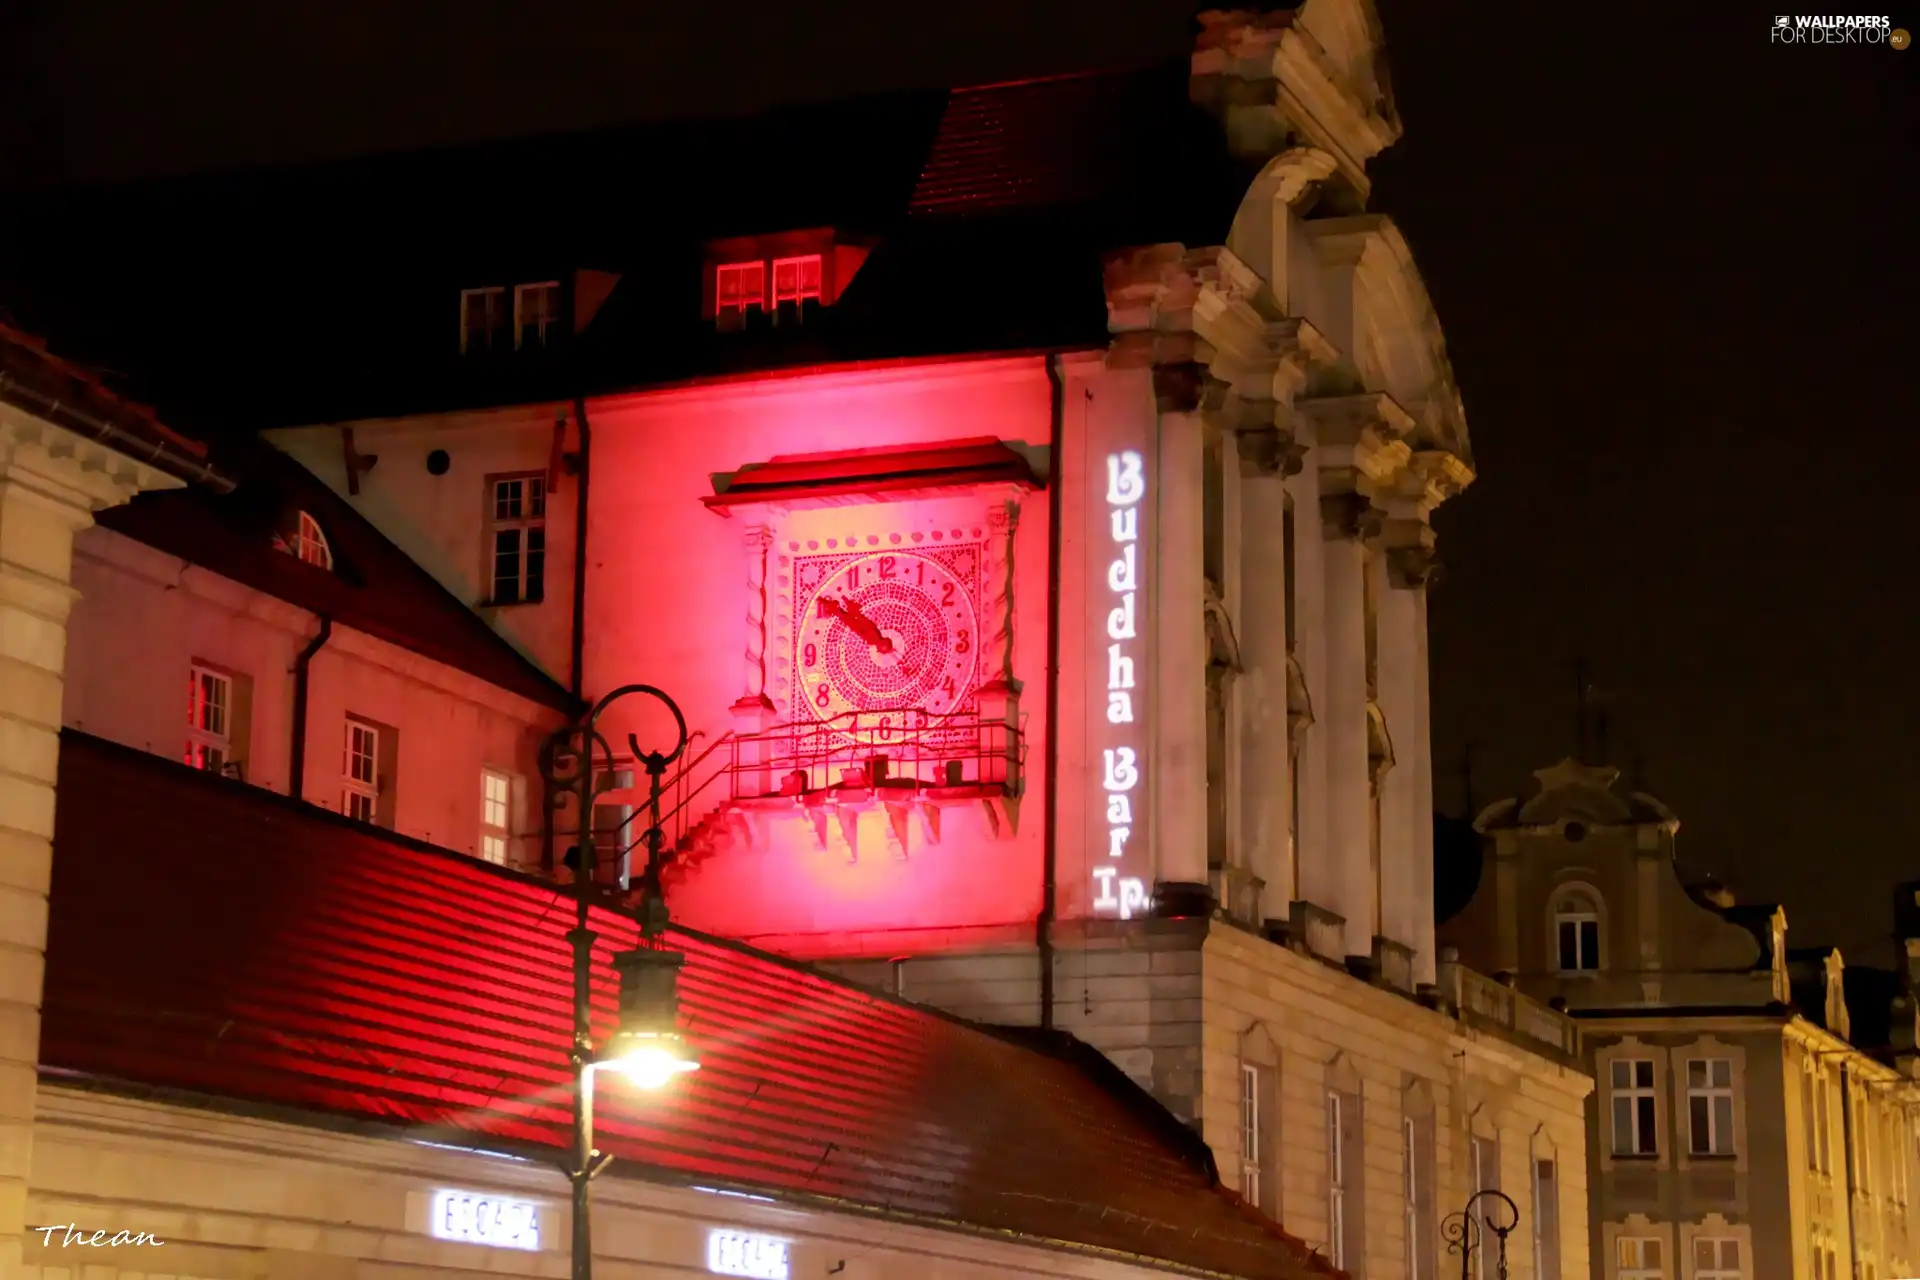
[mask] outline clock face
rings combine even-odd
[[[797,580],[804,609],[797,620],[794,655],[795,696],[814,717],[879,737],[953,714],[970,695],[975,676],[979,638],[971,582],[977,562],[977,547],[951,547],[928,556],[904,551],[802,561]]]

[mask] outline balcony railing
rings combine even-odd
[[[1530,998],[1505,983],[1480,974],[1460,964],[1452,947],[1443,948],[1437,968],[1439,993],[1465,1022],[1495,1028],[1518,1038],[1545,1046],[1571,1059],[1578,1059],[1581,1051],[1578,1025],[1571,1017]]]
[[[972,716],[934,717],[918,710],[901,713],[852,712],[830,720],[782,724],[754,733],[729,732],[709,743],[664,782],[660,823],[663,851],[686,854],[711,818],[739,808],[775,810],[785,807],[858,806],[870,803],[957,802],[1019,795],[1027,756],[1024,727]],[[642,776],[621,804],[597,804],[593,827],[597,856],[596,879],[611,888],[623,887],[643,856],[647,826],[646,781]]]

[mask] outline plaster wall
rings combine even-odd
[[[45,1280],[388,1280],[445,1280],[482,1274],[551,1277],[568,1275],[568,1186],[546,1165],[388,1138],[365,1137],[42,1085],[27,1216],[34,1225],[74,1223],[78,1232],[146,1232],[164,1244],[110,1248],[65,1243],[65,1232],[28,1234],[27,1259]],[[637,1277],[705,1274],[708,1232],[727,1228],[786,1239],[792,1276],[836,1275],[846,1280],[984,1280],[1013,1274],[1079,1280],[1127,1280],[1168,1274],[1162,1270],[1009,1240],[782,1204],[770,1199],[651,1184],[615,1174],[594,1183],[594,1243],[602,1274]],[[431,1196],[445,1187],[538,1202],[540,1250],[524,1251],[434,1239],[426,1229]]]
[[[294,660],[319,629],[313,615],[103,528],[90,528],[75,541],[74,580],[82,595],[74,607],[62,724],[179,761],[186,742],[188,672],[196,662],[228,674],[245,690],[245,780],[284,794],[289,790]],[[443,847],[475,854],[480,842],[482,768],[500,769],[518,782],[511,861],[538,862],[538,743],[561,722],[558,713],[344,626],[337,626],[310,669],[304,799],[339,812],[347,715],[390,728],[398,757],[382,764],[392,796],[391,829]]]
[[[547,473],[553,458],[556,420],[562,421],[564,450],[578,449],[578,432],[568,405],[531,405],[468,413],[351,423],[356,451],[380,461],[359,477],[357,496],[348,484],[341,429],[327,425],[265,432],[267,438],[358,508],[386,536],[462,600],[472,605],[506,638],[563,685],[569,680],[577,482],[564,468],[546,499],[547,547],[544,599],[539,603],[493,606],[487,603],[492,589],[488,525],[491,497],[488,478],[505,473]],[[438,449],[447,453],[448,471],[436,477],[427,468],[427,457]]]

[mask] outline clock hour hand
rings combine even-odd
[[[839,619],[862,640],[883,654],[890,654],[893,649],[892,641],[882,633],[878,627],[861,612],[857,604],[850,599],[837,601],[823,594],[818,598],[820,615]]]

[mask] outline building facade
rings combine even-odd
[[[145,500],[81,548],[87,637],[72,645],[64,720],[71,731],[210,768],[372,829],[458,851],[553,887],[591,841],[610,903],[631,889],[656,722],[611,716],[599,803],[582,815],[542,787],[541,739],[588,700],[638,680],[670,690],[697,737],[663,784],[668,900],[676,921],[971,1020],[1077,1036],[1200,1136],[1223,1178],[1353,1277],[1433,1280],[1452,1267],[1444,1221],[1482,1190],[1512,1201],[1508,1274],[1545,1280],[1588,1270],[1586,1071],[1572,1020],[1439,954],[1434,940],[1426,628],[1432,511],[1474,478],[1466,424],[1437,319],[1400,230],[1367,207],[1367,162],[1399,135],[1376,16],[1365,0],[1312,0],[1274,15],[1208,14],[1190,67],[989,87],[803,117],[844,132],[794,173],[745,181],[727,154],[787,155],[791,120],[618,142],[618,173],[707,161],[676,202],[612,200],[618,181],[571,159],[624,218],[597,242],[539,223],[488,232],[512,247],[412,227],[392,192],[356,207],[392,210],[375,247],[320,296],[292,300],[242,425],[275,426],[236,507],[192,538],[183,511]],[[486,154],[436,161],[453,185],[513,182]],[[375,290],[399,319],[328,310]],[[131,670],[159,671],[153,692],[123,693]],[[184,681],[187,719],[165,709]]]
[[[1784,911],[1775,906],[1737,905],[1724,887],[1684,882],[1674,858],[1679,820],[1656,798],[1620,785],[1618,770],[1569,760],[1539,773],[1536,795],[1489,806],[1475,822],[1486,840],[1479,887],[1466,909],[1441,927],[1466,964],[1501,974],[1511,988],[1574,1013],[1595,1081],[1588,1139],[1594,1280],[1750,1278],[1754,1280],[1888,1280],[1911,1271],[1913,1222],[1909,1202],[1920,1096],[1904,1062],[1888,1051],[1888,1016],[1912,1018],[1911,1005],[1891,1006],[1886,985],[1848,984],[1839,952],[1789,953]]]

